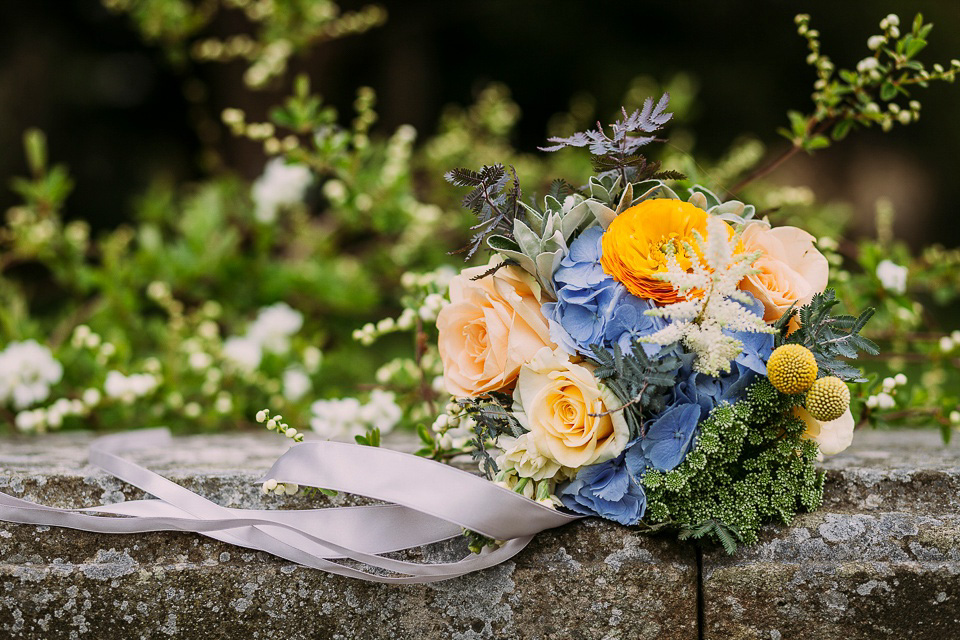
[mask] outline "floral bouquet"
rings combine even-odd
[[[450,171],[448,181],[472,189],[463,203],[481,218],[465,251],[469,259],[485,246],[494,253],[487,265],[470,267],[449,279],[449,302],[438,290],[427,294],[416,326],[435,316],[443,387],[453,397],[434,424],[436,438],[421,427],[421,439],[434,444],[413,455],[379,448],[380,431],[375,427],[351,443],[305,440],[278,415],[262,409],[256,419],[298,443],[278,459],[263,480],[263,492],[292,496],[302,486],[369,497],[387,504],[292,511],[226,509],[120,456],[128,448],[169,446],[169,433],[159,429],[107,436],[91,444],[90,463],[156,497],[74,511],[39,505],[0,492],[0,520],[111,533],[190,531],[336,574],[380,582],[405,583],[444,580],[501,563],[523,549],[537,533],[591,515],[647,530],[674,529],[681,538],[713,538],[732,553],[738,543],[754,543],[762,523],[774,518],[787,523],[800,510],[814,510],[821,502],[824,475],[814,467],[818,456],[838,453],[850,444],[854,427],[847,384],[862,375],[845,361],[877,347],[859,333],[873,312],[835,316],[836,296],[828,287],[828,264],[807,232],[757,219],[755,207],[720,197],[639,154],[670,117],[667,94],[615,123],[609,136],[601,128],[553,140],[547,151],[589,146],[597,173],[580,189],[556,180],[541,205],[524,202],[516,174],[500,165]],[[425,564],[398,558],[392,553],[466,535],[472,554],[454,562]],[[392,399],[374,395],[369,406],[328,411],[332,419],[355,410],[385,427],[397,420]],[[478,459],[485,479],[440,462],[468,452]]]
[[[860,350],[876,353],[876,345],[858,334],[872,314],[833,315],[838,302],[828,284],[828,263],[807,231],[759,220],[754,206],[720,197],[638,154],[671,117],[666,94],[613,124],[609,135],[601,128],[551,140],[545,151],[588,146],[597,173],[580,189],[557,180],[541,204],[523,202],[516,174],[499,165],[453,170],[445,177],[455,185],[473,188],[462,202],[480,218],[466,255],[487,249],[493,254],[488,265],[466,268],[450,282],[449,303],[437,315],[444,387],[454,399],[439,424],[469,424],[483,473],[494,483],[551,507],[651,530],[674,527],[681,537],[712,537],[732,551],[738,542],[754,543],[761,524],[774,518],[787,524],[798,511],[817,509],[822,499],[823,473],[814,466],[819,456],[839,453],[851,443],[854,427],[847,382],[861,379],[861,372],[845,362]]]

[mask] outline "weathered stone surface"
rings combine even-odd
[[[697,634],[697,566],[693,547],[648,538],[606,522],[587,521],[542,534],[513,561],[460,579],[428,585],[384,586],[333,576],[190,534],[158,533],[133,536],[110,536],[0,523],[0,636],[15,638],[231,638],[456,639],[695,638]],[[286,447],[278,438],[219,436],[179,439],[176,452],[148,452],[132,456],[160,473],[228,507],[322,506],[322,499],[263,497],[254,481]],[[141,493],[84,466],[86,438],[70,435],[67,449],[58,438],[7,446],[0,453],[0,490],[41,503],[76,506],[141,497]],[[465,551],[453,543],[424,550],[421,555],[428,561],[451,560]],[[355,502],[338,496],[333,504]]]
[[[950,446],[944,446],[939,432],[932,430],[890,431],[865,431],[857,432],[853,446],[843,454],[826,459],[822,466],[828,470],[823,506],[824,510],[849,513],[899,511],[925,514],[957,512],[960,508],[960,443],[956,437]]]
[[[791,527],[770,527],[759,546],[740,550],[733,558],[715,549],[704,550],[699,573],[693,546],[640,535],[610,523],[590,520],[545,533],[512,561],[478,574],[438,584],[400,587],[369,584],[329,575],[190,534],[158,533],[133,536],[108,536],[0,523],[0,638],[338,638],[573,639],[695,638],[701,630],[704,638],[960,638],[960,446],[942,447],[936,432],[860,433],[852,450],[823,463],[829,470],[824,509],[797,519]],[[177,438],[175,449],[132,454],[150,468],[225,506],[256,508],[298,508],[362,502],[355,498],[264,497],[255,481],[289,443],[266,434]],[[0,491],[47,504],[75,507],[142,497],[142,493],[85,465],[89,435],[60,435],[38,439],[0,441]],[[450,560],[463,551],[448,543],[417,553],[427,561]],[[700,584],[705,607],[698,613],[697,598]]]
[[[851,452],[828,460],[825,465],[829,470],[823,510],[800,517],[789,527],[768,527],[759,545],[741,550],[732,558],[716,548],[704,551],[702,561],[702,585],[704,597],[704,639],[842,638],[846,640],[900,638],[940,640],[960,637],[960,481],[960,447],[944,447],[935,432],[860,433]]]
[[[696,564],[692,550],[645,538],[607,523],[585,522],[542,535],[514,561],[460,579],[428,585],[382,586],[333,576],[187,534],[155,534],[132,537],[83,535],[97,542],[75,550],[69,543],[73,535],[31,526],[36,550],[9,553],[0,539],[0,632],[11,638],[274,638],[545,638],[696,638]],[[449,560],[463,550],[446,547],[426,551],[428,561]]]

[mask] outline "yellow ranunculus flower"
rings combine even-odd
[[[667,259],[670,252],[674,253],[681,268],[690,270],[692,262],[683,243],[688,243],[696,252],[700,250],[693,232],[697,231],[704,239],[707,235],[707,212],[690,203],[674,199],[650,199],[642,202],[626,210],[616,217],[603,235],[601,264],[605,272],[623,284],[629,292],[640,298],[653,300],[660,305],[677,302],[680,297],[671,284],[654,276],[667,271]],[[730,234],[734,231],[727,225]]]

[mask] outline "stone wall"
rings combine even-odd
[[[936,432],[859,433],[854,449],[825,463],[830,472],[823,509],[783,527],[769,527],[760,544],[728,557],[722,550],[649,537],[600,520],[588,520],[542,534],[513,561],[460,579],[420,586],[376,585],[330,575],[191,534],[161,533],[132,536],[110,536],[0,523],[0,638],[173,638],[486,639],[626,639],[960,638],[960,447],[942,448]],[[351,498],[264,498],[254,480],[286,447],[285,441],[268,435],[177,438],[175,449],[137,457],[151,468],[228,507],[301,507],[353,503]],[[26,499],[69,508],[141,497],[140,492],[85,466],[86,435],[59,435],[40,439],[4,441],[0,445],[0,490]],[[464,549],[445,543],[417,552],[425,560],[451,559]]]

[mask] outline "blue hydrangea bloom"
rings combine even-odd
[[[624,453],[626,466],[629,474],[635,478],[641,478],[645,475],[646,471],[652,464],[643,451],[643,447],[640,445],[641,439],[637,438],[629,443],[625,449]]]
[[[766,362],[771,354],[774,346],[774,334],[740,331],[742,332],[726,332],[741,341],[743,349],[734,361],[745,368],[762,375],[766,375]],[[762,318],[764,311],[763,303],[759,301],[749,292],[745,292],[752,301],[748,304],[741,303],[749,312]]]
[[[612,520],[624,525],[634,525],[643,517],[646,507],[646,496],[644,490],[629,472],[625,463],[625,456],[622,452],[617,458],[598,464],[582,468],[574,480],[561,487],[558,491],[558,496],[565,507],[581,515],[595,515]]]
[[[701,417],[700,405],[687,403],[675,406],[666,410],[650,424],[646,434],[639,443],[643,455],[650,466],[661,471],[669,471],[681,463],[692,447],[696,430]],[[631,466],[637,466],[635,461]]]
[[[548,321],[551,339],[570,354],[591,355],[590,344],[597,344],[611,349],[617,343],[624,352],[630,352],[637,338],[653,334],[667,324],[664,320],[646,315],[646,311],[655,308],[652,302],[635,297],[621,284],[604,272],[600,264],[602,228],[594,227],[583,232],[571,245],[570,250],[554,274],[558,301],[544,304],[542,310]],[[658,345],[644,344],[644,350],[651,356],[659,350]]]

